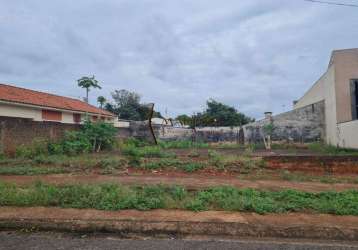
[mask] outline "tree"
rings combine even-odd
[[[227,105],[216,101],[212,99],[207,101],[207,107],[205,111],[200,113],[195,114],[192,118],[186,115],[181,115],[176,118],[186,124],[190,123],[188,124],[192,127],[197,126],[239,126],[244,125],[255,120],[239,112],[233,107]]]
[[[269,123],[263,126],[263,139],[265,147],[267,150],[271,150],[271,138],[274,130],[274,126],[272,120],[270,120]]]
[[[189,116],[185,114],[181,115],[180,115],[175,118],[175,120],[176,120],[180,121],[183,125],[187,125],[192,126],[193,122],[193,121],[192,117]]]
[[[118,115],[120,119],[134,120],[139,121],[148,119],[150,110],[148,106],[140,102],[141,98],[139,94],[135,92],[128,91],[128,90],[123,89],[121,90],[116,90],[111,93],[114,103],[106,103],[105,109],[109,111]],[[160,112],[154,112],[152,117],[162,117]]]
[[[98,83],[98,82],[95,78],[95,76],[89,77],[88,77],[85,76],[76,81],[78,82],[78,85],[79,87],[87,89],[86,90],[86,100],[87,104],[89,102],[88,95],[91,88],[96,88],[101,89],[101,87]]]
[[[97,101],[100,105],[101,110],[102,109],[104,104],[105,104],[107,100],[106,99],[105,97],[101,96],[100,95],[97,99]]]

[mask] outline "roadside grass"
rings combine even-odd
[[[354,149],[339,148],[334,146],[321,143],[317,142],[313,143],[308,144],[308,149],[314,152],[324,154],[336,156],[342,155],[345,156],[358,156],[358,150]]]
[[[73,208],[89,208],[101,210],[112,210],[135,209],[139,210],[162,209],[182,209],[194,211],[221,210],[228,211],[255,212],[260,214],[271,213],[301,212],[308,213],[322,213],[340,215],[358,215],[358,191],[330,192],[312,193],[293,190],[271,191],[262,191],[251,189],[241,189],[230,187],[217,187],[196,191],[189,191],[182,187],[174,186],[173,187],[160,185],[131,187],[112,184],[98,185],[78,185],[56,186],[44,184],[38,182],[32,185],[23,187],[0,183],[0,206],[39,206]]]
[[[163,151],[161,147],[157,146],[151,146],[137,147],[133,145],[129,144],[122,145],[121,152],[124,155],[132,157],[147,158],[175,158],[176,154],[172,152],[169,152]]]
[[[30,175],[28,176],[35,175],[54,174],[59,174],[68,173],[69,171],[63,168],[55,168],[41,167],[37,167],[25,165],[21,166],[9,167],[6,167],[0,166],[0,175]]]
[[[209,159],[209,163],[217,168],[217,169],[222,170],[228,170],[237,171],[241,173],[248,173],[254,170],[260,169],[264,167],[265,163],[263,159],[259,157],[251,157],[244,154],[245,155],[223,155],[221,154],[217,151],[213,150],[209,150],[208,153]]]
[[[179,140],[177,141],[159,141],[158,143],[161,148],[166,149],[182,149],[199,148],[208,148],[211,146],[207,143],[201,142],[194,142],[190,140]]]
[[[129,162],[124,158],[119,156],[107,154],[83,154],[78,156],[54,155],[47,156],[43,155],[36,156],[32,159],[27,159],[21,158],[0,160],[0,175],[34,175],[76,172],[81,172],[96,169],[103,174],[110,174],[118,170],[126,168]]]

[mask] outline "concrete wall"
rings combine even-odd
[[[338,146],[345,148],[351,148],[358,149],[358,120],[338,124],[337,128],[338,134],[337,132],[338,142]]]
[[[337,108],[337,123],[342,123],[352,121],[352,112],[351,99],[350,84],[350,80],[354,79],[358,79],[358,49],[348,49],[346,50],[340,50],[332,52],[332,59],[331,63],[336,67],[335,80],[336,84],[335,85],[336,98]]]
[[[307,142],[317,141],[323,139],[325,135],[325,108],[324,101],[320,101],[320,102],[292,110],[292,111],[273,116],[271,119],[273,123],[274,128],[272,136],[272,139],[277,141],[286,140],[284,141]],[[243,128],[244,132],[245,142],[250,143],[257,143],[263,141],[263,130],[264,126],[270,123],[270,119],[265,119],[245,125]]]
[[[358,79],[358,49],[349,49],[343,50],[333,51],[328,70],[298,102],[295,106],[295,108],[301,108],[305,106],[316,102],[319,100],[324,100],[325,104],[325,118],[326,130],[325,142],[331,145],[345,147],[344,145],[350,145],[358,148],[354,142],[354,141],[358,141],[358,133],[353,133],[352,128],[356,126],[356,122],[352,122],[352,109],[350,84],[352,79]]]

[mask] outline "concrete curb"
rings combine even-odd
[[[159,235],[196,236],[221,236],[230,237],[283,238],[358,241],[358,217],[350,216],[313,215],[299,214],[264,215],[222,212],[217,211],[197,213],[185,211],[156,210],[145,212],[130,210],[115,212],[109,212],[93,210],[62,209],[56,208],[21,208],[1,207],[0,212],[0,230],[11,229],[21,229],[55,231],[86,232],[103,232],[118,233],[124,236],[133,234],[155,236]]]

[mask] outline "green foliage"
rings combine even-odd
[[[274,130],[274,126],[272,122],[270,123],[269,123],[263,126],[263,130],[265,135],[272,135],[272,134]]]
[[[242,113],[238,112],[235,108],[216,101],[212,99],[207,101],[207,107],[205,111],[201,113],[198,113],[192,117],[185,115],[181,115],[176,118],[184,122],[192,127],[197,126],[239,126],[244,125],[255,120],[249,117],[248,117]]]
[[[52,174],[60,174],[69,172],[67,170],[63,168],[49,167],[36,167],[29,165],[25,165],[21,166],[1,166],[0,169],[0,175],[33,175]]]
[[[265,163],[263,159],[259,157],[255,157],[255,158],[245,155],[233,156],[225,156],[214,150],[209,150],[208,155],[209,153],[209,163],[211,164],[217,168],[222,170],[226,169],[230,169],[232,171],[237,171],[241,173],[248,173],[254,170],[256,170],[264,167]]]
[[[187,172],[191,173],[202,169],[205,168],[205,164],[204,164],[200,162],[191,162],[187,163],[179,167],[181,168],[186,172]]]
[[[158,158],[175,158],[176,154],[171,152],[167,152],[163,151],[161,147],[157,146],[152,146],[136,147],[135,145],[131,144],[125,144],[121,146],[121,150],[122,154],[134,157]]]
[[[122,119],[133,120],[140,121],[149,119],[150,109],[147,105],[140,103],[141,99],[140,95],[134,92],[129,91],[124,89],[120,90],[116,90],[111,93],[115,104],[107,103],[105,109],[118,115]],[[154,112],[152,117],[162,117],[159,112]]]
[[[165,149],[180,149],[197,148],[209,148],[209,144],[207,143],[199,142],[195,142],[188,140],[178,140],[176,141],[160,141],[158,142],[159,146]]]
[[[78,85],[79,87],[87,89],[86,90],[86,100],[88,103],[88,92],[89,92],[91,88],[97,88],[101,89],[101,87],[98,83],[98,82],[95,78],[95,76],[89,77],[85,76],[76,81],[78,82]]]
[[[354,149],[341,148],[330,145],[324,144],[325,143],[314,142],[316,143],[312,143],[308,144],[308,149],[315,152],[323,154],[334,155],[358,155],[358,150]]]
[[[70,155],[74,155],[86,153],[91,152],[98,152],[104,149],[109,149],[114,145],[115,141],[116,130],[113,125],[108,123],[102,122],[97,122],[93,123],[88,121],[87,120],[80,131],[66,131],[64,138],[60,141],[56,142],[50,142],[43,140],[35,140],[31,145],[25,146],[19,146],[16,151],[16,156],[22,158],[28,158],[32,159],[36,156],[43,155],[59,155],[63,154]]]
[[[16,150],[16,157],[23,158],[33,158],[38,155],[48,154],[48,143],[46,140],[42,139],[37,139],[32,142],[31,145],[27,146],[23,145],[17,147]]]
[[[62,148],[62,152],[68,155],[74,155],[86,153],[90,152],[91,148],[91,143],[88,137],[84,136],[86,135],[80,131],[66,131],[64,139],[55,146],[51,147],[56,148],[57,152],[61,152],[61,146]]]
[[[113,124],[104,122],[95,122],[93,123],[89,121],[86,121],[83,126],[83,128],[81,132],[80,132],[82,136],[90,141],[92,147],[92,151],[94,152],[98,152],[103,149],[108,149],[112,147],[115,141],[115,136],[117,131]]]
[[[104,96],[99,96],[97,97],[97,101],[100,105],[101,110],[102,109],[107,100],[106,99]]]
[[[180,115],[175,118],[175,120],[176,120],[180,121],[183,125],[187,125],[192,126],[193,120],[192,121],[192,117],[189,116],[184,114],[185,115]]]
[[[180,160],[176,159],[164,158],[165,159],[160,159],[160,160],[143,163],[140,167],[144,169],[151,170],[162,169],[166,168],[175,167],[179,166],[183,164]]]
[[[67,208],[91,208],[101,210],[114,210],[133,209],[142,210],[170,208],[175,209],[188,209],[193,211],[216,210],[264,213],[312,212],[325,213],[339,215],[353,215],[358,216],[358,191],[353,190],[341,192],[328,191],[330,192],[312,193],[293,190],[271,191],[262,191],[251,189],[240,189],[232,187],[215,187],[193,192],[189,192],[181,187],[150,186],[126,187],[112,184],[100,185],[72,185],[58,186],[36,183],[30,186],[19,187],[14,185],[0,183],[0,206],[55,206]]]
[[[200,153],[198,152],[199,151],[194,150],[190,151],[190,153],[188,155],[188,157],[192,158],[196,158],[200,157]]]

